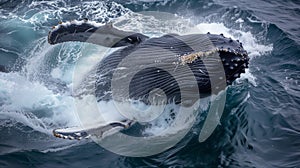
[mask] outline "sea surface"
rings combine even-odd
[[[300,168],[300,41],[300,1],[296,0],[235,0],[131,0],[127,1],[119,0],[114,1],[56,0],[51,1],[15,0],[0,0],[0,65],[5,67],[8,73],[0,72],[0,167],[18,168],[23,167],[113,167],[129,168],[134,167],[170,167],[245,168],[249,167],[264,168]],[[116,23],[120,28],[139,32],[155,37],[167,33],[182,33],[189,27],[196,27],[204,33],[208,32],[218,34],[223,33],[225,36],[240,40],[250,56],[249,69],[226,90],[226,104],[220,121],[213,133],[206,141],[199,143],[198,138],[202,121],[200,116],[190,131],[177,145],[161,153],[146,157],[129,157],[118,155],[103,148],[91,140],[73,141],[55,138],[52,134],[52,130],[56,128],[78,125],[79,121],[74,112],[75,107],[71,92],[73,83],[73,71],[77,61],[81,58],[86,58],[83,67],[90,67],[100,59],[91,51],[82,50],[83,43],[68,43],[51,46],[47,41],[48,32],[61,21],[80,20],[84,18],[103,23],[111,21]],[[144,11],[163,12],[182,19],[173,22],[168,19],[149,18],[150,13]],[[206,114],[209,108],[204,106],[200,110],[201,114]],[[155,134],[156,129],[148,131]]]

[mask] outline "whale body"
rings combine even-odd
[[[201,97],[216,94],[228,86],[243,73],[248,66],[249,62],[249,58],[240,41],[225,37],[223,34],[218,35],[209,33],[205,34],[190,34],[186,35],[168,34],[158,37],[151,38],[143,34],[139,33],[119,30],[110,23],[106,24],[100,24],[88,20],[65,22],[53,27],[48,36],[48,41],[51,45],[67,42],[85,42],[107,47],[119,49],[103,58],[96,68],[97,77],[95,83],[95,95],[98,101],[109,101],[113,99],[117,101],[122,101],[125,99],[137,100],[147,104],[153,104],[150,99],[152,90],[159,89],[166,95],[168,103],[174,102],[177,104],[183,104],[188,106],[193,103]],[[62,129],[57,129],[53,132],[56,137],[64,137],[64,133],[70,136],[76,132]],[[124,88],[120,87],[115,89],[118,93],[114,95],[114,84],[124,85]],[[77,133],[85,130],[75,129]],[[130,77],[128,83],[125,81]],[[127,126],[122,127],[127,129]]]

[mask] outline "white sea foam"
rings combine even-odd
[[[50,134],[53,124],[64,125],[77,125],[78,123],[75,116],[73,112],[74,105],[73,104],[73,98],[69,96],[65,95],[54,94],[51,90],[48,90],[45,86],[38,82],[32,82],[16,73],[12,73],[6,74],[0,73],[0,87],[1,85],[0,94],[0,99],[4,101],[0,109],[2,117],[3,118],[14,120],[32,128],[32,129],[40,132]],[[43,110],[46,110],[44,114],[40,114]]]
[[[58,147],[51,147],[47,149],[42,150],[41,152],[44,153],[57,152],[71,148],[75,146],[77,146],[81,144],[84,144],[79,142],[81,141],[74,143]]]

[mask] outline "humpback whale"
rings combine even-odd
[[[248,66],[249,58],[241,42],[226,37],[222,34],[189,34],[185,35],[171,34],[166,34],[160,37],[149,37],[140,33],[120,30],[111,24],[113,23],[101,24],[85,19],[81,21],[73,21],[62,23],[52,28],[48,35],[48,43],[53,45],[66,42],[84,42],[111,48],[116,48],[117,50],[103,58],[97,66],[97,77],[95,83],[95,95],[98,102],[111,100],[122,101],[126,99],[138,100],[146,104],[153,104],[149,98],[153,90],[159,88],[166,95],[168,104],[173,102],[187,106],[194,103],[199,98],[198,94],[202,97],[217,93],[229,85],[243,73]],[[67,128],[65,129],[56,129],[52,131],[56,137],[72,139],[78,139],[90,137],[84,130],[79,128]],[[115,128],[126,129],[134,123],[129,120],[122,121],[113,121],[106,125],[99,125],[92,128],[87,128],[92,132],[96,130],[104,132],[109,128]],[[128,90],[121,88],[116,89],[118,93],[114,95],[113,87],[114,83],[121,84],[129,77]],[[191,82],[189,76],[193,76],[196,82]],[[171,73],[176,73],[175,78]],[[116,72],[120,75],[115,77]],[[211,80],[213,76],[216,80]]]

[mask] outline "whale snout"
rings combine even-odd
[[[195,37],[193,38],[203,40],[199,44],[200,46],[193,47],[194,50],[198,48],[199,50],[194,51],[188,54],[181,56],[181,62],[190,66],[196,72],[195,77],[200,76],[203,78],[201,75],[202,71],[211,71],[208,77],[212,77],[215,74],[219,74],[216,72],[224,71],[227,85],[231,84],[235,79],[239,78],[242,73],[245,73],[245,69],[248,68],[249,58],[248,54],[239,40],[235,40],[226,37],[222,34],[218,35],[214,34],[208,34],[204,35],[197,35],[200,37]],[[196,71],[201,69],[201,73],[199,73]],[[200,65],[205,65],[205,69],[203,66]],[[221,64],[217,63],[221,61]]]
[[[246,51],[243,47],[242,43],[237,40],[234,40],[230,38],[228,38],[224,37],[221,33],[221,35],[214,35],[216,36],[211,38],[213,39],[215,38],[218,40],[213,40],[213,42],[217,49],[219,54],[220,59],[222,62],[226,78],[226,80],[227,84],[231,84],[235,79],[239,78],[242,73],[245,73],[245,69],[248,68],[249,61],[249,57],[247,52]]]

